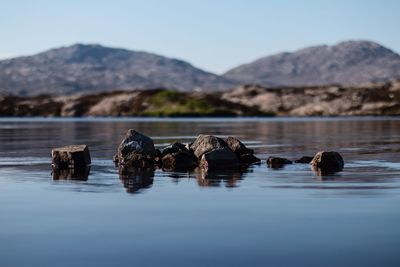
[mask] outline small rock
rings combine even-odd
[[[225,142],[230,149],[236,154],[239,156],[245,154],[252,154],[255,152],[251,149],[248,149],[241,141],[234,137],[227,137],[229,138],[225,139]]]
[[[232,169],[237,168],[239,163],[236,154],[232,152],[229,148],[226,147],[222,148],[215,149],[206,153],[202,155],[200,162],[200,166],[207,170],[230,169]]]
[[[295,160],[295,163],[304,163],[308,164],[309,163],[313,160],[313,157],[305,156],[304,156],[299,159]]]
[[[319,151],[314,157],[310,164],[316,167],[327,170],[339,170],[343,169],[344,165],[344,161],[341,155],[337,152],[332,151],[328,152],[324,151]]]
[[[227,146],[225,142],[225,141],[220,138],[210,135],[199,135],[197,139],[190,145],[190,150],[194,151],[194,153],[197,158],[201,158],[202,155],[212,150],[219,149],[223,148]]]
[[[168,154],[175,153],[181,151],[185,151],[189,152],[189,151],[185,145],[181,143],[176,142],[164,148],[162,152],[161,153],[161,157],[163,157]]]
[[[127,132],[126,136],[119,146],[116,159],[118,159],[119,165],[125,165],[138,167],[142,167],[151,165],[154,163],[157,152],[154,146],[152,139],[132,129]]]
[[[91,164],[91,159],[89,149],[87,145],[70,145],[66,146],[52,149],[51,155],[52,157],[52,164],[54,168],[59,169],[73,169],[84,168]]]
[[[196,157],[188,151],[178,151],[174,153],[166,154],[162,159],[162,166],[163,170],[170,171],[190,171],[194,169],[198,164],[198,161]]]
[[[287,164],[292,164],[293,162],[287,159],[278,157],[269,157],[266,162],[267,164],[268,165],[273,167],[276,166],[281,166]]]

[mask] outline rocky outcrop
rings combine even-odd
[[[79,116],[168,116],[172,117],[179,116],[266,116],[270,115],[285,116],[322,116],[375,115],[400,115],[400,81],[383,84],[372,84],[355,87],[342,87],[338,86],[316,87],[286,88],[275,89],[252,85],[242,86],[225,93],[187,93],[161,89],[128,91],[130,92],[121,91],[88,95],[80,95],[57,97],[46,96],[20,97],[9,95],[0,95],[0,116],[60,116],[64,117]]]
[[[341,115],[345,116],[354,115],[400,115],[400,81],[381,84],[370,84],[351,87],[332,86],[318,87],[309,87],[287,88],[273,89],[255,85],[241,86],[232,91],[223,94],[221,98],[227,101],[236,103],[259,109],[260,113],[287,116],[336,116]]]

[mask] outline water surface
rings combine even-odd
[[[271,119],[1,119],[0,125],[0,266],[239,266],[400,266],[400,120],[396,118],[321,118],[306,119],[275,118]],[[143,170],[127,175],[120,175],[111,160],[119,143],[129,127],[151,136],[160,148],[173,141],[190,142],[201,132],[224,136],[233,135],[244,141],[263,160],[262,164],[240,171],[208,173],[198,170],[191,173],[164,172],[160,170]],[[279,169],[267,168],[264,160],[269,156],[277,155],[293,159],[312,154],[320,150],[335,150],[342,154],[346,162],[344,171],[326,175],[312,171],[308,164],[292,164]],[[69,144],[89,144],[92,157],[92,167],[85,174],[52,173],[50,163],[51,148]]]

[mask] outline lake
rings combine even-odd
[[[262,266],[400,266],[400,118],[355,118],[340,118],[190,119],[112,119],[0,119],[0,266]],[[157,147],[161,148],[173,141],[191,142],[201,133],[238,137],[262,159],[262,163],[241,171],[206,173],[200,170],[189,173],[165,172],[161,170],[139,171],[129,176],[120,176],[112,161],[119,143],[129,128],[135,129],[153,138]],[[69,144],[89,144],[92,160],[90,172],[78,174],[52,174],[50,153],[52,148]],[[343,171],[326,175],[312,171],[309,164],[295,164],[276,169],[268,168],[264,160],[269,156],[280,156],[293,159],[306,155],[312,156],[319,150],[333,150],[341,153],[346,163]]]

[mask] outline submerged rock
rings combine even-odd
[[[313,157],[305,156],[304,156],[299,159],[295,160],[295,163],[304,163],[308,164],[309,163],[313,160]]]
[[[344,165],[344,161],[341,155],[337,152],[332,151],[328,152],[324,151],[319,151],[314,157],[310,164],[315,167],[317,167],[323,170],[339,170],[343,169]]]
[[[250,164],[259,163],[262,161],[253,154],[248,153],[250,154],[243,154],[239,156],[239,162],[242,164]]]
[[[266,162],[268,166],[275,167],[284,166],[282,165],[288,164],[292,164],[293,162],[285,158],[276,157],[272,157],[272,156],[268,158]]]
[[[51,153],[52,159],[52,164],[55,169],[74,169],[85,168],[91,164],[91,159],[89,149],[87,145],[71,145],[52,149]]]
[[[119,146],[118,148],[117,155],[113,158],[120,165],[124,165],[137,167],[141,167],[150,166],[155,163],[155,157],[157,156],[157,152],[154,146],[153,140],[150,138],[132,129],[127,132],[126,136]]]

